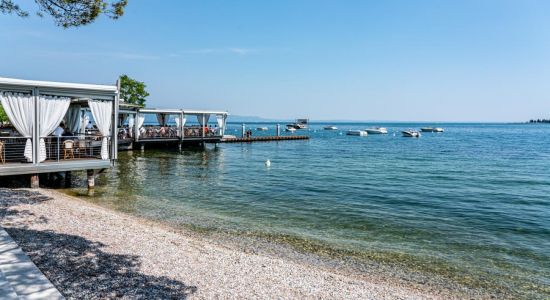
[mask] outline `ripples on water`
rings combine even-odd
[[[151,150],[120,153],[116,168],[102,177],[106,183],[98,189],[95,197],[88,200],[134,214],[178,224],[270,237],[285,236],[311,242],[358,256],[400,263],[449,277],[465,284],[506,290],[525,297],[547,297],[550,293],[550,125],[439,124],[447,129],[444,134],[426,133],[419,139],[401,137],[399,130],[421,124],[384,124],[391,134],[363,137],[347,136],[341,131],[322,131],[323,124],[316,124],[309,131],[312,140],[243,144],[224,144],[206,149],[189,149],[182,152]],[[340,129],[363,129],[373,124],[339,124]],[[232,125],[227,133],[239,134],[241,125]],[[254,132],[269,135],[274,133],[274,124],[269,124],[270,132]],[[269,159],[272,164],[268,169],[264,162]]]

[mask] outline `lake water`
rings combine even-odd
[[[140,216],[205,230],[212,230],[236,235],[245,234],[296,245],[303,250],[319,254],[332,253],[364,260],[378,261],[439,275],[468,286],[500,291],[524,298],[550,298],[550,126],[519,124],[437,124],[446,129],[444,133],[425,133],[418,139],[401,137],[399,131],[408,128],[418,128],[427,124],[377,124],[388,128],[390,134],[361,137],[344,135],[346,129],[362,129],[375,124],[336,124],[340,130],[323,131],[324,124],[313,124],[308,131],[297,132],[310,135],[312,139],[304,141],[263,142],[248,144],[223,144],[205,149],[185,149],[181,152],[168,150],[121,152],[116,167],[102,177],[94,197],[82,197],[90,201]],[[251,128],[267,126],[271,129],[267,132],[254,131],[255,135],[274,135],[274,124],[252,124]],[[233,123],[226,133],[240,135],[240,125]],[[74,188],[71,192],[82,193],[82,188]],[[269,159],[272,165],[266,168],[265,161]]]

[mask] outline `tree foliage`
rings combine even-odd
[[[145,107],[146,98],[150,94],[146,91],[146,87],[145,83],[135,80],[126,75],[122,75],[120,78],[120,85],[121,83],[120,92],[120,98],[127,102],[127,103],[140,105]]]
[[[1,104],[0,105],[0,122],[4,122],[9,121],[9,120]]]
[[[124,14],[124,10],[129,0],[35,0],[38,7],[37,15],[41,16],[47,14],[53,17],[56,24],[65,28],[72,27],[76,27],[89,24],[96,20],[102,13],[113,19],[118,19]],[[30,13],[22,9],[12,0],[0,0],[0,13],[5,14],[15,14],[21,17],[27,17]]]

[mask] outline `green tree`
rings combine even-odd
[[[65,28],[72,27],[76,27],[89,24],[96,20],[99,16],[103,14],[113,19],[118,19],[124,14],[124,10],[129,0],[34,0],[38,7],[36,14],[41,17],[45,14],[52,16],[56,24]],[[12,0],[0,0],[0,13],[5,14],[15,14],[21,17],[25,17],[29,16],[29,12],[22,9]]]
[[[145,107],[146,98],[150,94],[146,91],[146,87],[145,83],[135,80],[126,75],[122,75],[120,78],[121,87],[120,90],[120,98],[124,100],[127,103],[140,105]]]
[[[0,105],[0,122],[4,122],[9,121],[9,120],[1,104]]]

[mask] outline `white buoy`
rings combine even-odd
[[[266,167],[270,167],[271,165],[271,161],[268,159],[265,163]]]

